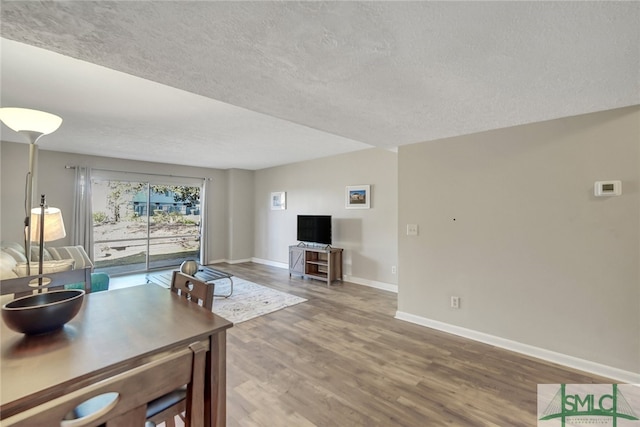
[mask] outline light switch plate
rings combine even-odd
[[[418,225],[416,224],[407,224],[407,235],[410,236],[417,236],[418,234]]]

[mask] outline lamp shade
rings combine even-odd
[[[65,237],[66,233],[62,216],[60,209],[53,207],[46,207],[45,209],[43,241],[47,242],[57,240]],[[40,241],[41,225],[40,217],[41,215],[41,208],[33,208],[31,211],[31,217],[30,221],[31,225],[31,241]]]
[[[50,134],[59,128],[62,122],[62,118],[53,114],[37,110],[22,108],[5,107],[0,109],[0,120],[7,126],[16,132],[35,132],[44,135]]]

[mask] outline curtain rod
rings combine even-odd
[[[213,178],[198,177],[190,176],[172,175],[152,173],[142,172],[137,172],[117,170],[106,169],[96,168],[91,168],[97,171],[112,172],[130,174],[134,174],[154,176],[165,177],[185,178],[190,179],[198,179],[211,181]],[[79,166],[69,165],[65,165],[65,169],[75,169]]]

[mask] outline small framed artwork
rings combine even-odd
[[[286,208],[286,192],[272,192],[271,195],[271,210],[285,210]]]
[[[346,209],[370,209],[370,185],[359,185],[355,186],[346,186]]]

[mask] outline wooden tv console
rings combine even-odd
[[[334,280],[343,280],[342,263],[342,257],[343,249],[341,248],[291,245],[289,248],[289,275],[297,275],[308,278],[326,281],[328,287]]]

